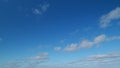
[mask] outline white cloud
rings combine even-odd
[[[107,41],[118,40],[120,39],[120,36],[112,36],[114,37],[110,37],[105,40]]]
[[[64,51],[70,51],[68,52],[74,51],[78,49],[78,44],[74,43],[73,43],[69,45],[64,48]]]
[[[46,52],[44,53],[42,53],[36,56],[31,57],[32,60],[42,60],[43,61],[48,59],[48,53]]]
[[[90,48],[99,44],[101,44],[101,43],[110,41],[115,40],[119,40],[120,38],[120,36],[107,37],[105,34],[100,34],[102,35],[97,36],[91,41],[87,40],[83,40],[79,43],[73,43],[69,45],[68,44],[65,48],[61,49],[63,48],[58,49],[60,48],[56,48],[56,50],[57,50],[61,51],[59,50],[69,52],[74,51],[81,50],[79,49],[86,48]],[[54,48],[54,50],[55,50],[55,49]]]
[[[105,41],[106,37],[107,36],[103,34],[101,35],[96,37],[93,42],[96,44],[100,43],[104,41]]]
[[[115,58],[120,57],[120,53],[111,53],[107,54],[103,54],[93,55],[87,58],[89,60],[97,60],[104,59]]]
[[[45,3],[43,4],[39,4],[41,5],[37,8],[34,8],[33,11],[34,14],[40,15],[47,11],[47,10],[50,6],[50,4],[49,3]]]
[[[116,60],[120,60],[120,53],[109,53],[107,54],[102,54],[92,55],[82,59],[71,61],[73,62],[69,62],[69,64],[83,63],[87,62],[85,63],[89,62],[92,63],[96,62],[94,63],[98,62],[101,63],[105,62],[103,63],[107,62],[105,63],[112,62],[116,62]]]
[[[49,58],[48,55],[50,55],[46,52],[42,52],[44,53],[41,53],[38,55],[26,58],[22,59],[18,59],[13,61],[7,62],[3,64],[2,63],[2,67],[1,65],[0,67],[7,68],[35,68],[40,64],[45,63],[43,62],[48,62]]]
[[[49,8],[50,4],[46,3],[46,4],[41,5],[41,10],[44,12]]]
[[[42,12],[38,9],[34,9],[33,13],[38,14],[40,14],[41,16]]]
[[[79,47],[82,48],[89,48],[93,46],[93,42],[87,41],[88,40],[84,40],[80,43]]]
[[[95,37],[93,41],[83,40],[81,41],[83,42],[77,43],[73,43],[69,45],[68,45],[62,50],[69,52],[78,50],[84,48],[90,48],[94,45],[101,43],[105,41],[106,37],[103,33],[102,35],[100,35],[96,37]]]
[[[61,49],[61,47],[54,47],[55,52],[56,51],[60,51]]]
[[[120,7],[117,7],[117,8],[113,10],[107,14],[103,15],[100,20],[100,27],[103,28],[108,27],[112,22],[111,21],[115,20],[120,19]]]

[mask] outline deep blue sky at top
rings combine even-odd
[[[115,8],[120,6],[120,1],[118,0],[7,0],[9,1],[0,0],[0,38],[2,38],[2,40],[0,44],[0,53],[4,53],[3,56],[9,55],[8,52],[15,53],[20,53],[25,52],[30,49],[31,49],[40,45],[48,46],[52,46],[61,45],[59,42],[60,40],[65,39],[69,39],[71,40],[67,41],[68,44],[72,42],[79,42],[80,38],[79,37],[92,39],[91,38],[95,35],[99,35],[97,34],[105,33],[109,34],[109,30],[110,32],[109,28],[107,33],[106,30],[95,32],[102,29],[99,29],[99,19],[101,16],[102,15],[107,13]],[[38,8],[39,4],[45,3],[45,2],[50,4],[50,7],[47,9],[48,10],[40,15],[34,14],[33,11],[34,8]],[[74,37],[69,34],[77,30],[79,31],[79,34]],[[92,25],[92,31],[90,32],[85,32],[84,29],[89,29],[90,26],[90,29]],[[115,28],[111,29],[114,30],[114,29]],[[116,31],[117,32],[120,30]],[[90,34],[93,33],[95,34]]]

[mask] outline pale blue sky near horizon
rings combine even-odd
[[[70,68],[89,68],[87,67],[94,68],[107,68],[105,67],[114,68],[118,68],[120,67],[119,62],[120,64],[120,0],[0,0],[0,68],[41,68],[39,67],[46,68],[59,68],[63,67]]]

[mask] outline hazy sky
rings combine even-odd
[[[0,68],[120,68],[120,0],[0,0]]]

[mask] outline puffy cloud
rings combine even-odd
[[[84,40],[80,43],[79,47],[82,48],[89,48],[93,46],[93,42],[87,41],[88,40]]]
[[[64,48],[64,51],[71,51],[69,52],[74,51],[78,49],[78,44],[73,43],[69,45]]]
[[[117,8],[111,11],[107,14],[103,15],[100,20],[100,27],[103,28],[108,27],[112,22],[111,21],[115,20],[120,19],[120,7],[117,7]]]

